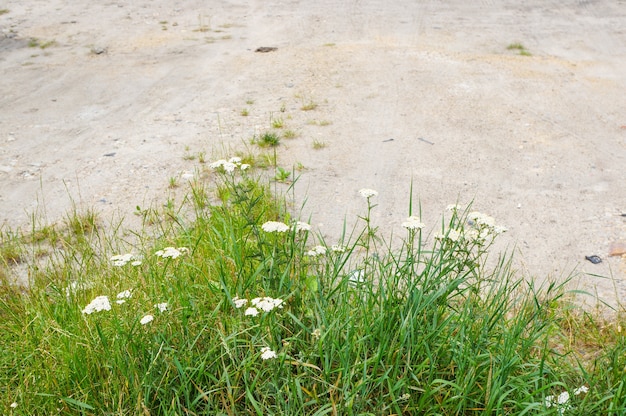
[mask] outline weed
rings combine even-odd
[[[507,50],[517,50],[519,53],[519,55],[526,56],[531,56],[532,54],[520,43],[512,43],[507,46]]]
[[[275,180],[279,182],[286,182],[291,175],[291,172],[281,167],[276,167],[276,169]]]
[[[173,176],[171,178],[170,176],[168,183],[168,187],[171,189],[177,188],[179,186],[178,179],[177,177]]]
[[[318,104],[312,101],[310,101],[301,106],[301,110],[304,111],[310,111],[315,110],[318,106]]]
[[[283,133],[282,137],[286,139],[292,139],[296,137],[297,137],[297,133],[293,130],[285,130]]]
[[[284,125],[284,120],[281,118],[273,118],[271,122],[271,124],[272,128],[279,129],[283,128],[285,124]]]
[[[278,146],[280,142],[280,138],[279,137],[276,133],[272,132],[264,132],[256,141],[257,145],[261,147],[273,147]]]
[[[240,115],[246,117],[249,115],[249,110],[246,108],[245,108],[240,111]]]
[[[255,101],[251,99],[247,99],[249,100],[246,100],[246,104],[248,105],[252,105],[256,102]]]
[[[328,145],[324,142],[319,140],[314,140],[313,143],[313,149],[317,150],[325,148]]]
[[[9,13],[9,10],[7,9],[0,9],[0,15],[3,15]]]

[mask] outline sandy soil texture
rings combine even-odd
[[[383,233],[402,233],[400,224],[408,214],[410,182],[421,204],[425,222],[434,228],[448,203],[474,201],[474,209],[488,213],[510,229],[501,240],[501,247],[517,245],[517,266],[532,278],[565,277],[574,269],[580,272],[580,285],[610,302],[626,295],[625,260],[608,256],[610,244],[626,240],[626,2],[622,0],[382,1],[367,0],[119,1],[4,0],[0,8],[0,222],[12,228],[28,222],[30,212],[44,212],[52,221],[71,208],[70,197],[80,205],[131,217],[136,207],[165,201],[169,179],[197,169],[199,153],[222,157],[221,149],[241,148],[256,134],[269,129],[272,120],[280,120],[297,135],[277,148],[283,167],[302,166],[297,198],[307,196],[306,215],[312,214],[316,230],[332,238],[338,234],[345,217],[350,223],[365,207],[356,190],[365,187],[379,190],[374,220]],[[604,261],[596,265],[585,260],[588,255],[599,255]],[[261,46],[278,48],[265,54],[254,51]]]

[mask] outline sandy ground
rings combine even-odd
[[[395,1],[350,0],[288,1],[172,1],[4,0],[0,8],[0,74],[0,223],[12,228],[27,224],[33,212],[56,221],[75,204],[132,218],[135,207],[164,203],[170,179],[198,169],[197,155],[225,156],[223,149],[240,149],[279,118],[297,136],[278,147],[280,165],[303,167],[297,189],[298,200],[307,195],[306,215],[312,215],[316,230],[333,239],[338,235],[345,217],[351,224],[366,205],[356,192],[363,187],[379,190],[374,220],[383,233],[403,233],[400,224],[408,214],[410,182],[422,206],[424,221],[435,229],[447,204],[474,201],[474,209],[488,213],[510,229],[501,240],[501,247],[517,247],[516,266],[531,278],[562,277],[579,271],[579,285],[611,303],[626,295],[626,266],[621,257],[608,257],[609,246],[626,238],[626,0]],[[529,56],[506,48],[515,42],[523,45]],[[584,258],[598,254],[604,261],[596,266]],[[275,52],[254,53],[259,46],[277,47]],[[301,110],[308,103],[318,104],[314,110]]]

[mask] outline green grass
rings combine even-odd
[[[288,210],[289,202],[271,191],[265,181],[237,160],[216,165],[212,183],[193,182],[185,207],[166,209],[170,221],[156,223],[154,233],[145,228],[132,243],[118,227],[108,232],[95,224],[94,214],[72,214],[67,222],[70,231],[49,244],[54,248],[46,262],[20,257],[29,266],[29,288],[16,287],[10,280],[15,266],[7,255],[2,267],[0,291],[0,391],[2,414],[230,415],[243,414],[326,415],[398,415],[559,414],[559,406],[545,407],[546,399],[569,391],[568,414],[617,415],[626,413],[626,342],[621,328],[575,310],[563,285],[552,283],[539,287],[516,274],[506,253],[487,268],[491,245],[500,230],[487,218],[457,208],[445,214],[433,239],[414,217],[405,223],[407,233],[401,244],[388,242],[372,222],[377,196],[364,193],[359,224],[334,240],[325,240]],[[7,253],[30,252],[33,244],[47,244],[50,230],[33,238],[6,230],[1,243],[16,246]],[[107,296],[111,309],[85,314],[85,308],[98,296]],[[251,310],[253,298],[269,298]],[[590,388],[587,393],[573,394],[581,385]],[[416,215],[409,199],[407,215]]]
[[[512,43],[507,46],[507,50],[509,50],[518,51],[519,55],[526,56],[532,56],[532,54],[520,43]]]

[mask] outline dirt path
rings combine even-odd
[[[618,1],[463,2],[399,1],[390,5],[374,1],[256,1],[240,3],[225,1],[119,1],[96,5],[86,0],[71,1],[4,1],[0,26],[0,221],[12,227],[28,222],[30,212],[44,212],[52,221],[71,208],[70,196],[80,205],[128,216],[138,207],[165,201],[169,180],[197,167],[199,153],[224,155],[219,150],[233,146],[241,148],[253,135],[268,129],[272,120],[281,119],[297,138],[283,141],[279,151],[282,166],[303,165],[297,192],[308,195],[306,214],[311,213],[318,230],[330,237],[337,235],[344,218],[351,220],[364,209],[356,190],[366,186],[380,191],[374,218],[383,231],[398,233],[408,211],[408,191],[412,179],[427,223],[434,227],[447,204],[474,201],[475,209],[490,213],[509,228],[501,247],[517,245],[518,266],[535,278],[567,276],[573,269],[582,272],[580,284],[610,302],[626,294],[625,263],[618,257],[607,258],[610,243],[626,240],[626,98],[626,2]],[[591,253],[603,257],[603,263],[594,265],[584,260]],[[278,47],[273,53],[254,53],[258,46]],[[303,105],[315,103],[317,108],[303,112]],[[585,274],[612,275],[613,280]],[[506,49],[517,42],[525,49]]]

